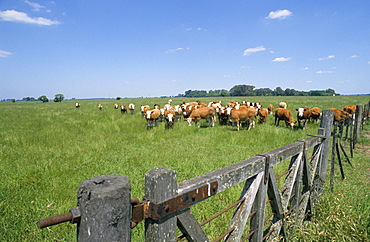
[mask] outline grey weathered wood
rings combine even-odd
[[[241,199],[245,198],[244,202],[243,202],[237,207],[230,224],[229,229],[235,227],[232,233],[225,241],[240,241],[248,219],[249,214],[251,213],[251,209],[255,200],[255,199],[259,185],[263,179],[264,173],[262,172],[258,174],[258,175],[248,179],[245,184],[240,198]]]
[[[181,232],[184,234],[187,241],[192,242],[197,242],[195,241],[204,242],[209,241],[209,240],[207,236],[202,229],[200,225],[197,221],[194,216],[191,212],[189,208],[177,216],[177,225]]]
[[[355,138],[354,143],[357,143],[360,138],[361,132],[362,115],[363,107],[362,105],[358,105],[356,106],[355,123],[355,131],[354,131],[356,135],[355,134]]]
[[[167,199],[177,194],[177,175],[176,171],[166,168],[161,167],[153,169],[146,173],[145,178],[145,198],[150,201],[154,203],[158,203]],[[173,214],[167,217],[157,220],[153,220],[149,218],[145,220],[145,241],[149,242],[170,241],[175,241],[176,237],[176,228],[177,220]]]
[[[127,177],[118,175],[102,175],[104,176],[95,177],[82,182],[78,189],[78,201],[77,206],[79,207],[81,214],[81,219],[77,227],[77,235],[78,241],[130,241],[131,230],[130,223],[130,214],[131,210],[130,197],[130,191],[131,189],[129,180]]]

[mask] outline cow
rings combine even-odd
[[[306,128],[307,120],[309,120],[310,116],[310,111],[308,107],[301,107],[295,110],[298,112],[297,115],[298,128],[302,127],[301,126],[301,123],[303,123],[303,125],[302,129],[304,129]]]
[[[271,114],[272,115],[274,110],[274,106],[271,104],[269,104],[268,107],[269,114]]]
[[[230,118],[230,120],[232,123],[232,127],[234,127],[236,122],[237,129],[239,132],[242,121],[243,122],[249,122],[248,129],[249,131],[255,124],[254,119],[257,113],[257,110],[254,108],[247,108],[247,107],[239,109],[235,109],[231,107],[227,107],[227,112]]]
[[[312,122],[315,121],[317,122],[321,117],[321,109],[317,107],[313,107],[315,108],[310,109],[310,119]]]
[[[332,122],[336,123],[334,122],[339,122],[346,118],[350,116],[348,112],[335,108],[329,108],[328,110],[334,111],[334,121]]]
[[[150,106],[148,105],[141,105],[140,108],[142,115],[144,118],[146,116],[146,112],[149,110],[150,110]]]
[[[283,108],[277,108],[275,112],[275,125],[278,126],[279,126],[280,119],[281,120],[285,121],[287,127],[290,127],[292,130],[294,127],[294,123],[295,125],[296,121],[293,121],[292,114],[290,110]]]
[[[132,103],[130,103],[129,106],[130,114],[133,115],[134,113],[135,105]]]
[[[181,118],[182,113],[183,115],[183,111],[180,105],[176,105],[173,107],[175,114],[175,118],[178,122]]]
[[[280,102],[279,105],[280,109],[281,108],[287,109],[287,104],[284,102]]]
[[[199,129],[200,127],[200,120],[202,119],[206,119],[208,123],[208,128],[212,123],[212,127],[214,127],[214,123],[216,122],[215,114],[216,112],[214,108],[212,107],[202,107],[204,108],[195,109],[193,110],[187,119],[188,124],[190,127],[193,120]]]
[[[114,109],[118,109],[119,105],[117,103],[115,104],[114,105]]]
[[[266,122],[266,118],[267,118],[269,112],[267,108],[261,108],[263,109],[258,109],[257,114],[258,117],[259,115],[259,122],[262,123]]]
[[[175,111],[173,110],[166,110],[164,114],[164,117],[166,122],[166,126],[168,129],[173,128],[175,119],[176,117]]]
[[[156,109],[151,109],[153,110],[147,110],[146,113],[146,117],[145,115],[147,122],[147,128],[149,129],[157,125],[157,121],[160,115],[160,110]]]
[[[218,117],[218,118],[220,125],[226,125],[229,119],[229,115],[227,113],[227,108],[222,106],[223,107],[219,108],[217,113]]]
[[[98,104],[98,109],[101,110],[102,110],[103,107],[102,104]]]
[[[351,117],[353,113],[354,115],[356,112],[356,107],[357,109],[356,105],[346,105],[343,109],[343,111],[345,111],[350,114]]]
[[[124,105],[122,105],[121,108],[121,112],[122,114],[127,113],[127,107]]]
[[[80,103],[75,103],[75,106],[78,110],[80,107]]]

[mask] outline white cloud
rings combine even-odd
[[[309,70],[311,68],[306,67],[304,68],[301,69],[303,70]]]
[[[358,58],[360,56],[356,55],[353,55],[349,58]]]
[[[370,61],[367,63],[370,64]]]
[[[44,8],[46,8],[46,7],[34,2],[31,2],[27,0],[24,1],[24,2],[31,6],[31,8],[32,6],[34,11],[39,11]]]
[[[313,81],[306,81],[306,83],[313,83]]]
[[[32,18],[25,13],[24,12],[20,12],[13,10],[8,10],[4,11],[0,11],[0,20],[9,21],[14,22],[27,23],[42,25],[49,25],[58,24],[61,23],[55,20],[52,20],[41,17],[38,17]]]
[[[292,15],[292,12],[288,10],[284,9],[286,10],[283,10],[271,11],[267,17],[265,18],[270,19],[284,19]]]
[[[318,60],[324,60],[331,59],[335,57],[334,55],[329,55],[329,56],[322,58],[318,58]]]
[[[179,47],[180,48],[171,49],[166,51],[165,53],[174,53],[178,51],[187,50],[191,49],[189,47],[185,48]]]
[[[0,51],[0,57],[9,57],[7,56],[14,54],[12,53],[7,51],[1,50]]]
[[[280,57],[276,58],[272,61],[275,62],[283,62],[291,60],[293,58],[287,57]]]
[[[249,48],[245,50],[244,51],[243,56],[247,56],[253,53],[261,51],[265,51],[267,49],[263,46],[257,46],[259,47]]]
[[[320,74],[325,74],[334,73],[334,71],[318,71],[315,73]]]

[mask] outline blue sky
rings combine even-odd
[[[0,99],[46,96],[52,98],[61,92],[66,98],[131,97],[151,97],[175,95],[191,90],[206,90],[229,89],[238,84],[252,85],[258,88],[291,88],[302,91],[333,89],[340,94],[370,94],[370,1],[288,0],[283,1],[245,0],[226,1],[218,0],[163,0],[159,1],[93,0],[0,0]]]

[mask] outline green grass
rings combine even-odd
[[[305,138],[310,134],[317,134],[318,124],[309,123],[306,130],[288,130],[283,124],[279,127],[273,126],[273,117],[269,116],[266,124],[256,124],[255,128],[249,131],[242,129],[238,132],[227,126],[216,124],[215,128],[206,128],[206,123],[202,121],[202,128],[189,127],[182,120],[171,130],[166,130],[163,123],[153,129],[147,130],[145,121],[137,108],[142,104],[165,104],[167,99],[154,98],[148,99],[96,100],[79,100],[81,108],[77,110],[74,106],[75,101],[64,101],[60,103],[19,102],[13,103],[0,103],[0,173],[2,180],[0,187],[0,241],[74,241],[76,237],[76,225],[66,223],[41,230],[37,228],[37,221],[43,218],[68,212],[69,209],[76,206],[77,189],[81,182],[96,176],[108,174],[117,174],[129,177],[132,187],[132,195],[141,199],[144,195],[144,174],[155,167],[167,167],[177,171],[179,182],[220,168]],[[260,101],[265,108],[270,102],[276,106],[281,101],[287,102],[290,110],[303,106],[317,106],[323,109],[334,107],[340,109],[347,104],[363,105],[369,101],[369,96],[345,96],[341,97],[270,97],[226,98],[220,99],[225,103],[229,101]],[[233,204],[242,190],[238,187],[218,195],[219,199],[201,203],[193,208],[200,223],[225,208],[225,204]],[[215,238],[228,226],[229,218],[209,225],[205,229],[210,238]],[[137,107],[135,115],[123,114],[113,108],[114,103],[127,106],[132,101]],[[142,241],[143,222],[133,232],[134,241]],[[329,205],[332,194],[324,194],[323,203],[327,197]],[[366,190],[365,184],[356,184],[359,190]],[[201,98],[199,100],[207,102],[220,100]],[[103,104],[103,110],[99,111],[97,107],[98,102]],[[174,103],[180,103],[182,99],[173,98]],[[348,173],[348,181],[356,180]],[[356,156],[354,160],[357,169],[359,164]],[[343,189],[349,188],[343,184]]]

